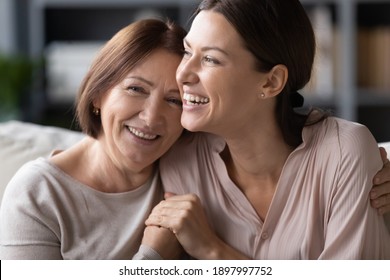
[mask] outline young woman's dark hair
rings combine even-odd
[[[183,46],[183,42],[186,32],[183,28],[171,22],[165,22],[155,19],[146,19],[131,24],[121,30],[110,40],[106,43],[93,62],[80,87],[76,101],[76,111],[79,125],[83,132],[95,138],[97,137],[101,129],[101,125],[100,116],[96,116],[93,111],[93,102],[111,89],[116,84],[125,78],[131,69],[155,50],[159,49],[163,49],[181,56],[184,51]]]
[[[243,39],[248,50],[253,54],[257,61],[256,67],[258,71],[267,72],[277,65],[282,64],[288,68],[288,80],[284,89],[278,96],[275,113],[285,141],[291,146],[296,147],[302,142],[301,133],[308,116],[296,112],[293,107],[302,106],[304,100],[297,91],[303,88],[310,80],[315,53],[315,35],[310,21],[304,9],[298,0],[203,0],[195,12],[194,16],[203,10],[210,10],[222,14],[234,27]]]

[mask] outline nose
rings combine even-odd
[[[193,84],[198,82],[197,68],[195,64],[195,61],[191,59],[186,59],[184,58],[181,62],[176,72],[176,79],[178,83],[183,85],[186,84]]]
[[[152,98],[148,98],[144,103],[141,110],[139,114],[139,118],[143,121],[144,121],[145,125],[149,127],[150,128],[155,128],[162,125],[164,122],[164,114],[162,106],[162,102],[154,99]]]

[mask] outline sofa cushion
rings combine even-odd
[[[3,196],[3,192],[10,179],[21,166],[28,161],[42,156],[47,157],[55,149],[65,149],[78,141],[84,136],[82,133],[56,127],[44,126],[25,122],[15,121],[10,121],[6,122],[0,123],[0,202]]]

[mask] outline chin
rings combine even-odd
[[[189,131],[194,132],[202,131],[202,130],[195,122],[187,120],[182,120],[181,123],[184,128]]]

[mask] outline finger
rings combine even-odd
[[[164,198],[166,199],[170,199],[168,198],[172,197],[177,195],[174,193],[169,192],[165,192],[164,194]]]
[[[184,195],[180,196],[174,196],[164,201],[164,203],[160,209],[161,209],[162,213],[170,215],[178,215],[179,211],[185,213],[189,214],[192,213],[198,213],[202,210],[202,205],[199,198],[195,195]]]
[[[379,215],[383,215],[390,212],[390,205],[386,205],[388,206],[380,207],[378,210]]]
[[[164,201],[160,201],[156,206],[155,205],[151,212],[151,214],[156,214],[161,213],[162,210],[165,206],[165,200],[162,200]]]
[[[153,208],[150,214],[150,216],[160,216],[172,218],[180,215],[189,209],[191,209],[191,205],[188,201],[176,200],[164,200],[166,201],[161,201],[158,205]]]
[[[170,230],[171,231],[175,234],[176,234],[176,227],[175,218],[170,217],[161,215],[150,215],[146,221],[145,222],[146,225],[149,226],[156,226],[163,227]]]
[[[383,167],[374,177],[373,181],[374,185],[380,185],[386,182],[390,181],[390,163],[388,162],[386,163],[385,163]]]
[[[390,182],[388,182],[374,187],[370,192],[370,198],[373,200],[375,200],[385,195],[389,196],[390,194]]]
[[[371,201],[371,205],[375,208],[379,209],[385,207],[390,207],[390,194],[385,194],[387,195],[383,195]]]
[[[148,218],[146,219],[145,224],[147,226],[157,226],[157,227],[161,226],[162,219],[163,219],[162,215],[156,214],[150,214]]]
[[[386,148],[380,147],[379,147],[381,158],[383,162],[383,164],[385,164],[389,162],[389,160],[387,158],[387,153],[385,149]]]
[[[175,209],[179,208],[187,202],[188,200],[185,196],[181,195],[174,195],[170,197],[169,197],[164,200],[160,201],[153,209],[152,212],[155,211],[155,212],[160,211],[160,212],[164,209],[168,209],[170,208]]]

